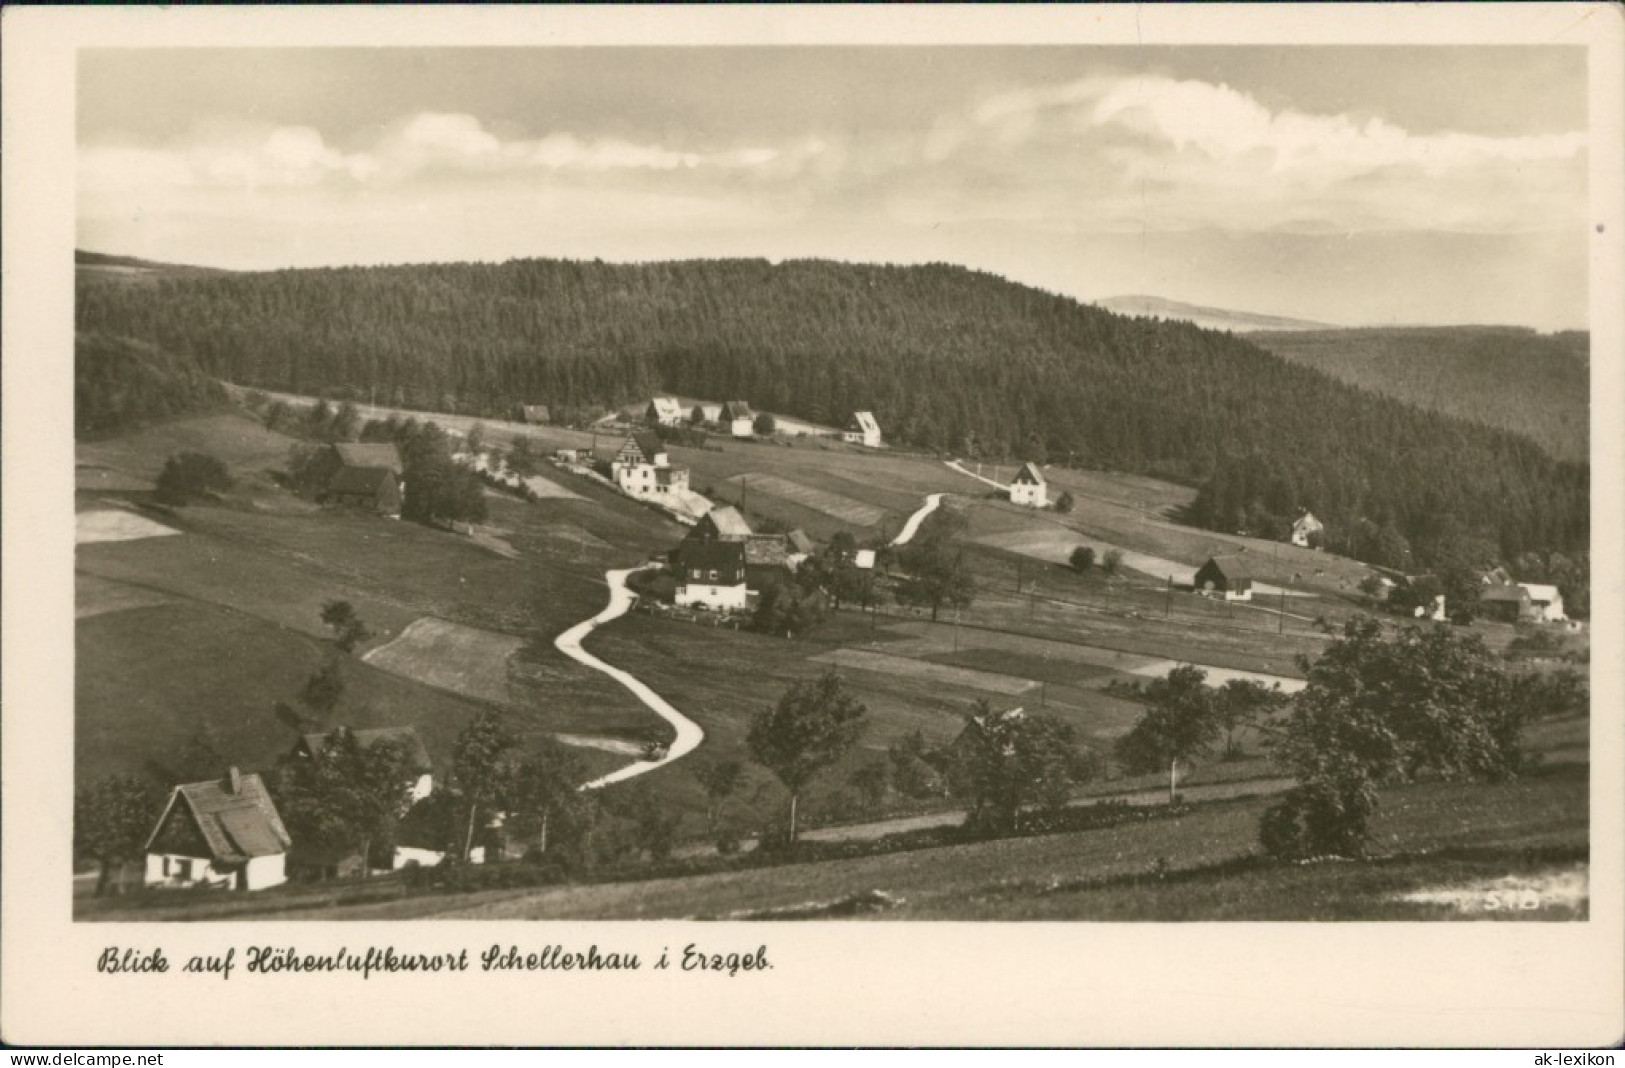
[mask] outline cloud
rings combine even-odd
[[[1228,85],[1158,76],[1088,77],[1062,85],[1024,88],[992,95],[962,114],[943,117],[920,138],[916,156],[927,177],[913,188],[897,191],[912,217],[1000,217],[1014,222],[1039,219],[1060,228],[1163,230],[1206,227],[1241,230],[1454,228],[1492,231],[1527,230],[1572,225],[1585,205],[1585,132],[1499,137],[1451,131],[1416,133],[1385,119],[1273,109]]]
[[[90,192],[111,194],[163,189],[225,187],[254,190],[309,187],[333,183],[398,183],[436,174],[585,176],[640,172],[741,172],[780,177],[795,172],[823,151],[823,143],[811,138],[779,146],[749,145],[707,152],[554,131],[538,138],[502,139],[469,114],[424,112],[406,116],[386,127],[373,143],[348,152],[327,143],[320,131],[303,125],[204,138],[179,146],[149,147],[86,145],[79,152],[80,187]]]

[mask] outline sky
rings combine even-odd
[[[1585,328],[1587,297],[1587,112],[1585,51],[1571,47],[977,47],[816,47],[142,49],[81,51],[77,87],[77,230],[81,249],[237,269],[549,257],[636,261],[727,256],[958,263],[1085,300],[1136,294],[1339,324],[1507,322],[1544,329]]]

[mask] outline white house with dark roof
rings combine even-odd
[[[146,844],[146,886],[183,888],[205,886],[237,890],[261,890],[286,882],[285,862],[291,839],[260,776],[230,768],[224,778],[175,786]]]
[[[727,428],[733,437],[751,437],[754,433],[754,424],[755,415],[747,401],[739,400],[732,400],[724,403],[718,418],[719,425]]]
[[[685,414],[679,400],[674,397],[656,397],[651,400],[644,413],[645,421],[652,425],[676,427],[684,424]]]
[[[1047,506],[1047,483],[1035,463],[1028,462],[1023,464],[1010,484],[1009,492],[1011,503],[1028,507],[1041,508]]]
[[[882,434],[874,415],[869,411],[855,411],[846,428],[842,433],[842,440],[848,443],[861,445],[872,448],[880,447],[882,443]]]
[[[1306,511],[1303,515],[1296,520],[1292,527],[1290,538],[1292,544],[1302,547],[1311,547],[1318,545],[1319,537],[1324,533],[1324,524],[1311,513]]]

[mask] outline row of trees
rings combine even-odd
[[[750,397],[763,407],[822,422],[843,422],[855,407],[878,411],[892,440],[947,451],[1052,459],[1174,477],[1203,487],[1194,515],[1215,529],[1264,528],[1308,505],[1337,532],[1361,520],[1392,525],[1432,567],[1425,524],[1447,514],[1471,531],[1486,530],[1504,560],[1525,551],[1571,552],[1587,543],[1588,468],[1557,462],[1525,438],[1379,397],[1269,355],[1243,339],[1176,322],[1131,319],[984,274],[942,265],[899,267],[747,260],[627,265],[530,260],[505,263],[359,268],[170,278],[145,288],[82,280],[76,305],[79,330],[135,340],[190,359],[205,371],[238,382],[308,393],[345,388],[394,406],[498,416],[520,398],[546,398],[550,404],[616,404],[662,392]]]

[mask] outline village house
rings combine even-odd
[[[740,438],[751,437],[754,433],[753,424],[755,416],[747,402],[740,400],[731,400],[723,405],[717,421],[720,425],[728,430],[733,437]]]
[[[681,404],[675,397],[656,397],[651,400],[644,413],[645,422],[651,425],[675,427],[683,424],[684,416]]]
[[[266,889],[286,882],[286,853],[293,843],[260,776],[231,767],[222,779],[178,785],[171,794],[145,846],[146,859],[145,882],[146,886],[183,888],[204,886],[247,891]]]
[[[386,517],[399,517],[403,499],[400,482],[389,469],[381,467],[341,467],[329,482],[323,499],[328,503],[341,506],[360,508]]]
[[[759,594],[772,586],[786,581],[792,577],[794,570],[788,543],[784,535],[772,534],[752,534],[743,543],[747,590],[749,594]]]
[[[705,608],[718,611],[744,611],[748,604],[748,589],[745,574],[745,541],[686,538],[674,551],[672,563],[676,580],[675,603],[679,606]]]
[[[1010,484],[1009,493],[1011,503],[1028,507],[1041,508],[1047,506],[1047,484],[1042,474],[1034,463],[1028,462],[1023,464]]]
[[[310,758],[327,751],[330,746],[345,744],[352,741],[364,751],[382,742],[394,743],[403,747],[409,755],[416,776],[410,793],[410,802],[414,803],[431,795],[433,788],[432,764],[425,746],[415,728],[411,726],[354,729],[340,725],[325,733],[304,734],[295,745],[291,755],[297,758]]]
[[[1239,555],[1211,556],[1196,573],[1194,580],[1194,590],[1205,595],[1221,595],[1225,601],[1251,601],[1253,579],[1250,570]]]
[[[1321,544],[1324,526],[1319,520],[1307,511],[1295,521],[1292,527],[1290,538],[1291,543],[1297,546],[1304,547],[1319,548]]]
[[[1530,622],[1562,622],[1566,617],[1561,594],[1554,585],[1520,583],[1498,584],[1486,586],[1479,596],[1479,613],[1487,618],[1509,623]]]
[[[661,496],[688,491],[688,469],[683,467],[671,467],[666,447],[653,432],[641,431],[629,435],[611,463],[611,471],[616,485],[627,495],[642,499],[657,499]]]
[[[882,443],[881,431],[872,412],[866,411],[855,411],[842,435],[842,441],[877,449]]]
[[[690,414],[690,422],[696,424],[715,424],[720,420],[723,406],[719,404],[702,402],[695,405]]]
[[[404,468],[398,449],[391,443],[334,443],[321,451],[315,459],[316,467],[313,473],[315,484],[321,487],[319,499],[326,503],[363,508],[381,515],[399,516],[404,487],[402,481]]]
[[[744,541],[753,535],[747,522],[735,506],[726,505],[713,508],[699,520],[686,536],[686,540],[697,541]]]
[[[520,406],[520,416],[523,423],[534,425],[546,425],[551,423],[550,411],[547,405],[532,404]]]

